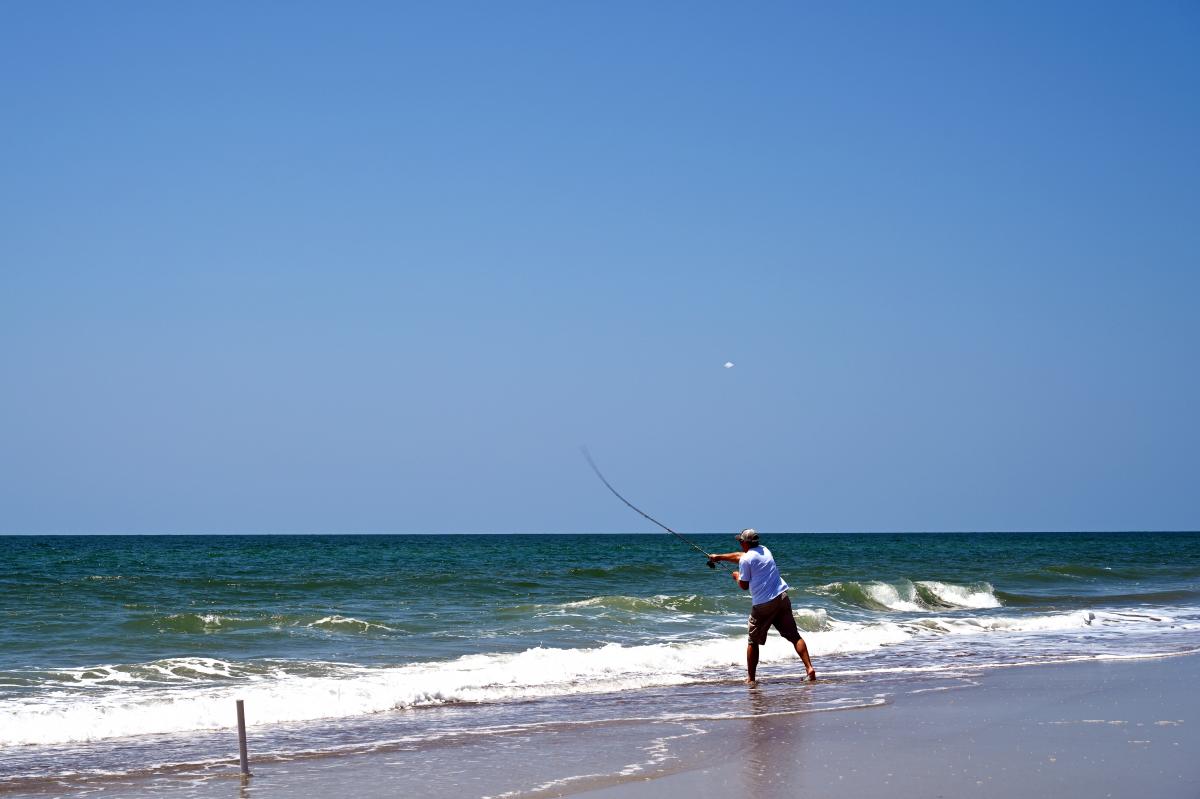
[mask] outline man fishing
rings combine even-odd
[[[753,603],[748,622],[747,671],[747,686],[756,687],[756,673],[759,657],[759,646],[764,645],[770,627],[774,626],[782,637],[791,642],[805,666],[809,680],[816,680],[816,672],[811,662],[805,641],[801,636],[796,625],[787,591],[789,587],[783,580],[770,550],[761,544],[755,529],[745,529],[735,537],[741,548],[740,552],[710,555],[709,566],[718,561],[734,562],[739,566],[731,575],[742,590],[750,590]]]

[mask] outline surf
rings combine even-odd
[[[41,690],[21,701],[0,702],[0,745],[56,744],[228,728],[234,698],[244,699],[256,726],[342,718],[452,704],[480,704],[631,691],[726,679],[742,669],[744,635],[709,637],[698,641],[625,645],[614,643],[575,648],[533,647],[517,652],[462,655],[456,658],[377,667],[335,662],[237,662],[213,658],[178,658],[133,665],[100,665],[77,669],[24,673]],[[1179,618],[1166,612],[1076,611],[1025,616],[930,616],[901,621],[852,622],[814,614],[816,630],[804,632],[814,658],[865,655],[934,637],[1029,635],[1087,630],[1200,629],[1200,608],[1194,617]],[[768,644],[762,651],[762,663],[793,663],[789,646]],[[961,668],[957,662],[935,660],[924,665],[935,670]]]

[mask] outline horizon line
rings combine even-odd
[[[634,535],[659,536],[665,533],[651,531],[525,532],[490,531],[486,532],[440,532],[436,531],[404,532],[317,531],[217,532],[114,532],[110,531],[88,532],[26,532],[0,531],[0,537],[191,537],[211,536],[238,537],[261,536],[502,536]],[[1189,534],[1200,533],[1200,529],[1068,529],[1064,530],[1038,529],[929,530],[824,530],[802,531],[759,531],[766,535],[982,535],[1015,534],[1035,535],[1040,534]],[[691,531],[690,535],[733,535],[725,531]]]

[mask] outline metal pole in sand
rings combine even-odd
[[[244,701],[240,699],[236,700],[240,764],[241,772],[244,778],[251,776],[248,765],[248,761],[244,707]]]

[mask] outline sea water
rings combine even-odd
[[[485,736],[523,736],[559,725],[611,729],[625,722],[687,723],[744,712],[745,624],[750,602],[725,569],[709,570],[700,555],[666,534],[642,535],[272,536],[158,536],[0,537],[0,792],[81,789],[139,775],[214,775],[236,768],[235,700],[244,699],[256,763],[372,751],[439,749],[445,758]],[[787,643],[773,634],[762,651],[760,679],[797,687],[795,705],[775,705],[784,712],[834,711],[886,702],[891,694],[1000,667],[1079,660],[1158,657],[1200,650],[1200,533],[895,534],[763,535],[790,587],[794,613],[824,684],[819,696],[800,691],[803,667]],[[732,535],[695,537],[709,551],[734,551]]]

